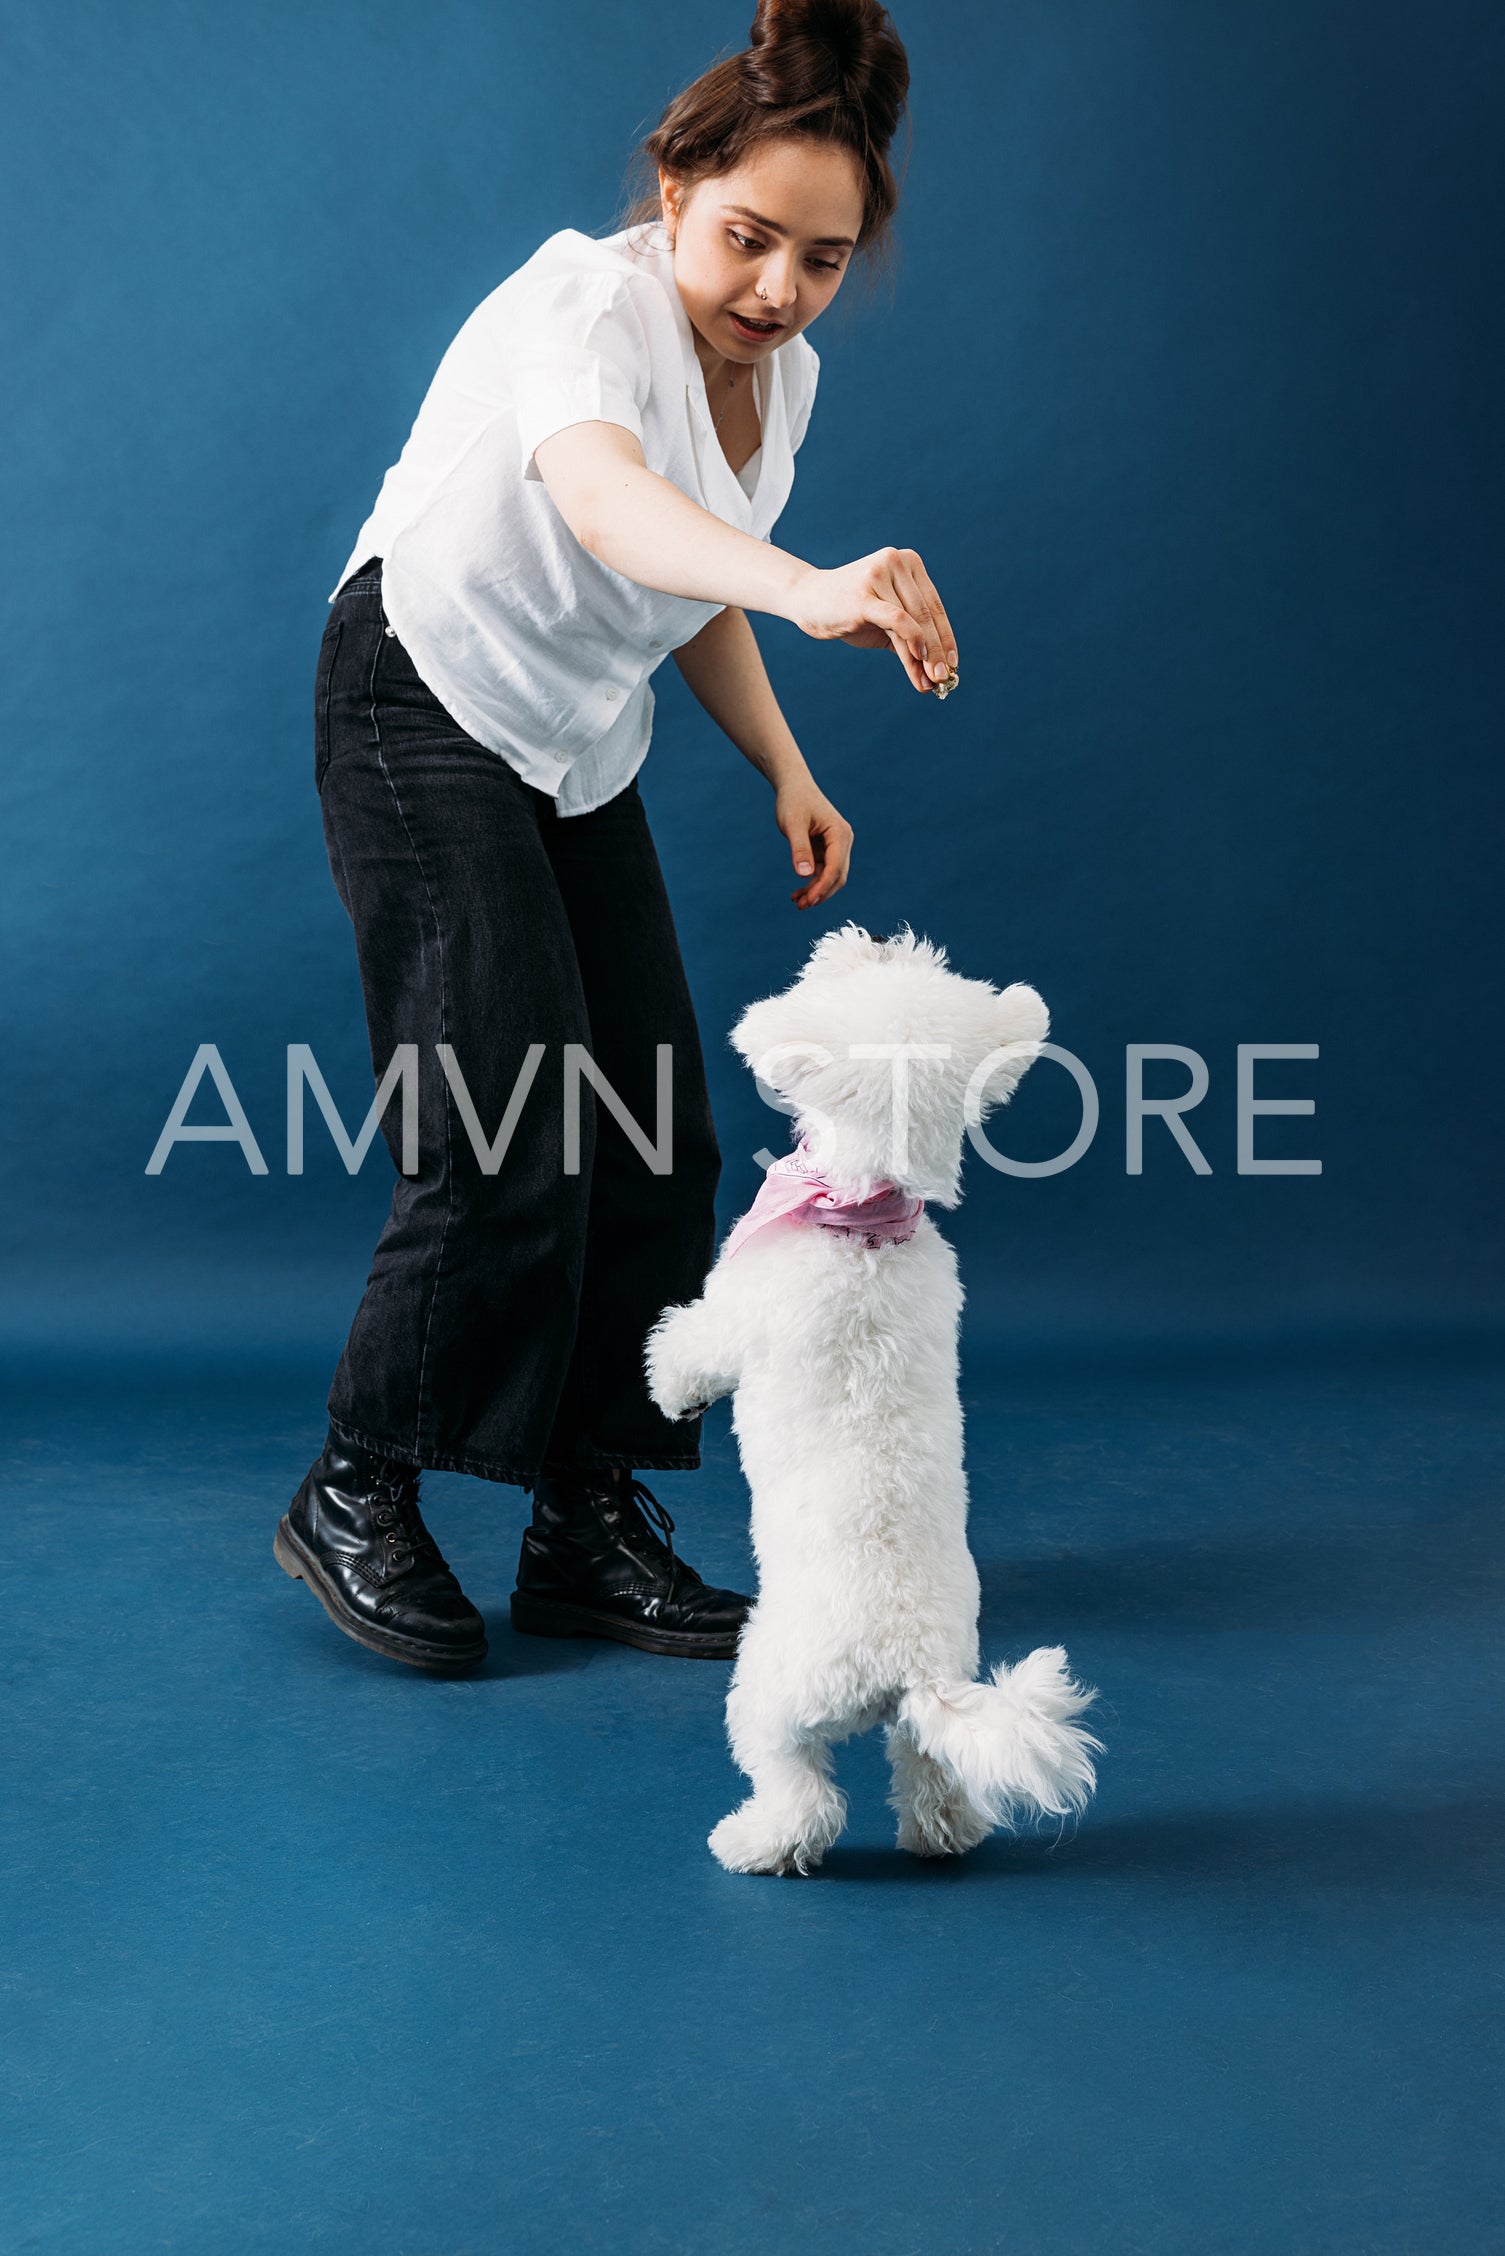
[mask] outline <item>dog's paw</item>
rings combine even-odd
[[[819,1863],[822,1851],[769,1830],[761,1815],[746,1805],[720,1821],[708,1838],[708,1846],[726,1871],[737,1873],[783,1875],[807,1872]]]
[[[644,1370],[650,1397],[663,1415],[676,1421],[702,1414],[717,1396],[701,1366],[696,1339],[699,1305],[667,1309],[647,1337],[644,1353]]]
[[[988,1822],[967,1803],[931,1808],[922,1818],[912,1811],[901,1814],[897,1835],[897,1845],[900,1850],[920,1857],[937,1858],[963,1854],[980,1844],[992,1830]]]
[[[899,1821],[895,1843],[900,1850],[919,1857],[938,1858],[959,1853],[958,1845],[944,1832],[920,1825],[913,1817],[906,1816]]]
[[[662,1366],[650,1369],[648,1383],[650,1397],[662,1415],[672,1420],[681,1420],[702,1412],[708,1407],[703,1391],[686,1377]]]
[[[657,1386],[650,1386],[650,1396],[663,1415],[675,1421],[680,1421],[703,1415],[729,1388],[707,1383],[702,1375],[698,1374],[693,1380],[685,1380],[676,1385],[667,1381]]]
[[[656,1406],[665,1417],[675,1421],[683,1421],[704,1414],[710,1407],[709,1401],[693,1398],[687,1394],[664,1388],[650,1390],[651,1397]]]

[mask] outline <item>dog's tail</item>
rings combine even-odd
[[[990,1825],[1012,1829],[1020,1816],[1065,1815],[1082,1810],[1097,1784],[1091,1753],[1104,1751],[1103,1743],[1073,1720],[1098,1696],[1095,1689],[1078,1685],[1068,1673],[1064,1647],[1037,1647],[1012,1668],[1000,1663],[990,1682],[939,1682],[910,1687],[899,1704],[898,1721],[910,1731],[920,1750],[958,1777],[974,1807]]]

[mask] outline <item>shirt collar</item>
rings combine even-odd
[[[630,256],[635,262],[648,266],[662,286],[672,311],[684,358],[686,379],[692,390],[698,389],[703,402],[705,397],[704,379],[694,344],[694,330],[684,306],[675,280],[673,255],[663,221],[647,223],[641,231],[624,230],[624,250],[631,241]]]

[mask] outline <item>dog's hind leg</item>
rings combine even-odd
[[[753,1795],[715,1827],[708,1839],[711,1851],[727,1870],[744,1873],[806,1873],[815,1867],[841,1832],[846,1818],[846,1799],[833,1781],[831,1749],[823,1737],[760,1705],[748,1681],[735,1682],[728,1700],[728,1725],[737,1762],[753,1783]]]
[[[973,1805],[956,1775],[922,1752],[907,1726],[899,1722],[885,1728],[892,1783],[889,1801],[898,1818],[897,1846],[913,1854],[930,1857],[963,1853],[980,1843],[992,1829],[987,1819]]]
[[[753,1794],[714,1828],[708,1839],[712,1852],[727,1870],[742,1873],[806,1873],[815,1867],[843,1828],[846,1800],[830,1779],[831,1752],[823,1741],[808,1742],[767,1752],[751,1764],[743,1763],[753,1783]]]

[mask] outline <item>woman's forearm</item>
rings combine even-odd
[[[533,454],[540,477],[565,524],[583,546],[621,576],[671,595],[784,617],[814,639],[842,639],[865,648],[892,647],[917,690],[928,691],[957,665],[955,634],[921,559],[913,549],[885,546],[846,564],[824,570],[736,528],[648,468],[638,437],[623,424],[596,419],[563,427],[539,442]]]
[[[567,525],[584,547],[621,575],[664,593],[789,616],[793,589],[810,567],[800,559],[740,530],[688,498],[676,485],[648,468],[637,440],[621,426],[598,422],[567,427],[540,444],[536,456],[540,475]]]
[[[808,767],[778,703],[751,624],[741,608],[733,606],[724,609],[674,654],[679,669],[699,703],[751,763],[767,778],[776,791],[796,776],[809,776]]]

